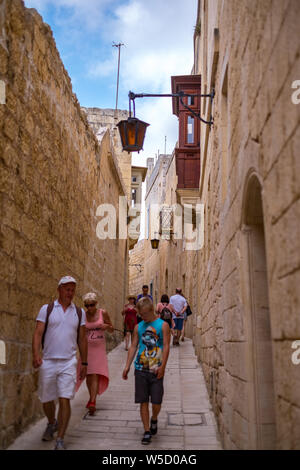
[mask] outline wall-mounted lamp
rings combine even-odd
[[[160,240],[156,238],[152,239],[151,240],[151,245],[152,249],[158,249],[159,244]]]
[[[159,245],[160,239],[156,238],[152,239],[151,240],[151,245],[152,249],[158,249]],[[177,242],[173,241],[173,239],[170,239],[171,242],[176,246],[177,246]],[[170,232],[167,234],[172,235],[176,235],[176,233],[174,232]],[[153,234],[155,235],[158,233],[156,232]]]
[[[178,93],[166,94],[136,94],[130,91],[129,94],[129,118],[126,120],[120,121],[117,125],[119,129],[123,150],[130,152],[142,150],[146,131],[148,124],[140,120],[135,117],[135,98],[154,97],[178,97],[182,106],[189,110],[193,115],[204,123],[210,126],[213,124],[213,117],[211,116],[209,121],[204,120],[200,115],[183,102],[183,97],[191,97],[196,96],[205,97],[209,97],[212,103],[215,95],[215,91],[213,88],[211,94],[190,94],[179,91]],[[131,117],[131,101],[133,104],[133,117]]]
[[[120,121],[117,125],[119,129],[120,136],[123,149],[129,152],[140,151],[143,147],[144,138],[145,138],[146,129],[149,124],[146,123],[134,117],[130,117],[126,120]]]

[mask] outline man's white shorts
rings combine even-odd
[[[75,355],[72,359],[45,359],[39,369],[39,379],[38,396],[42,403],[44,403],[55,400],[58,398],[66,398],[70,399],[74,398],[77,374],[77,359]]]

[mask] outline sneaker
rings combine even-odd
[[[147,445],[150,444],[152,436],[150,432],[151,431],[146,431],[144,434],[143,438],[142,438],[141,442],[143,445]]]
[[[64,443],[64,440],[60,438],[56,440],[56,444],[54,450],[66,450]]]
[[[157,423],[157,419],[156,421],[152,420],[152,419],[151,417],[150,426],[150,431],[152,435],[155,435],[157,432],[158,428]]]
[[[45,441],[50,441],[54,439],[53,433],[54,434],[57,430],[58,428],[58,424],[56,419],[54,424],[48,423],[45,431],[42,437],[42,440]]]

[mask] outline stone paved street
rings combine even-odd
[[[191,340],[187,340],[178,348],[171,347],[169,360],[165,378],[165,390],[163,406],[159,418],[159,433],[152,438],[152,443],[148,446],[143,446],[140,442],[143,432],[139,414],[139,405],[134,404],[134,383],[133,366],[130,372],[128,381],[122,380],[121,375],[127,354],[124,350],[124,342],[116,348],[109,354],[110,385],[108,389],[98,400],[96,413],[93,417],[87,416],[85,406],[89,395],[84,383],[72,403],[72,416],[65,439],[66,446],[70,450],[80,449],[85,450],[136,450],[140,449],[165,450],[189,450],[222,449],[218,436],[215,420],[209,401],[202,371],[195,357]],[[32,426],[8,448],[12,450],[31,449],[53,449],[53,442],[45,443],[40,440],[46,424],[46,419],[42,419],[36,424]]]

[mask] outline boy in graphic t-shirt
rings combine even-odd
[[[143,297],[137,304],[137,308],[142,319],[140,323],[135,326],[131,345],[129,349],[125,368],[123,372],[123,379],[127,380],[129,371],[137,349],[138,351],[135,362],[135,403],[140,403],[140,412],[145,431],[141,442],[146,445],[150,443],[152,435],[157,434],[157,418],[160,411],[164,391],[163,386],[163,379],[169,354],[170,329],[168,324],[155,315],[152,301],[148,298]],[[151,396],[152,410],[152,416],[150,422],[149,407],[149,396]]]

